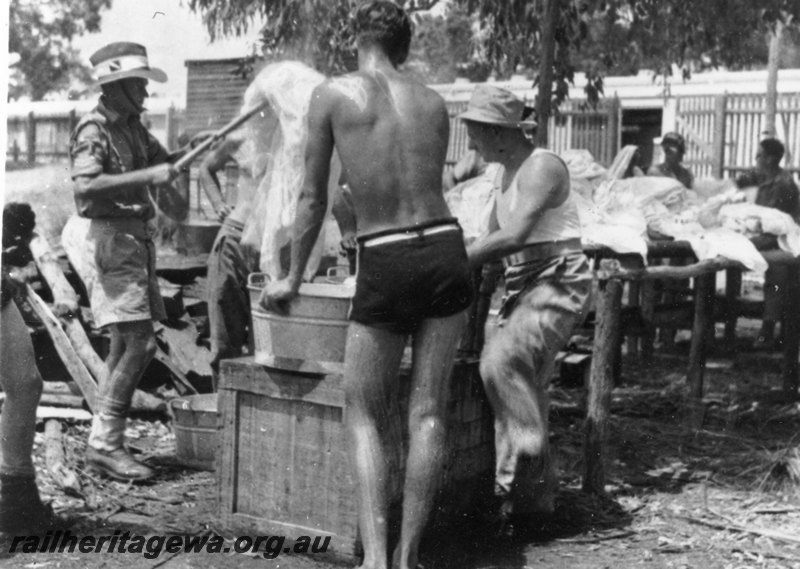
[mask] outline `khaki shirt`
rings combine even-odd
[[[123,116],[106,106],[101,98],[97,107],[81,119],[72,134],[69,149],[72,180],[82,177],[92,178],[102,174],[117,174],[138,170],[166,162],[169,153],[142,124],[139,115]],[[113,192],[109,197],[97,197],[89,198],[74,196],[79,216],[89,218],[105,218],[134,217],[146,220],[155,216],[155,208],[149,193],[149,184],[137,188]]]

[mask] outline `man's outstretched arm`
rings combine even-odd
[[[219,220],[223,221],[232,211],[232,206],[226,203],[221,191],[221,184],[218,177],[218,172],[225,169],[227,164],[245,140],[240,136],[232,135],[222,141],[208,153],[199,166],[198,174],[199,182],[206,194]]]
[[[331,96],[325,83],[315,89],[312,95],[308,116],[308,138],[305,157],[305,180],[298,199],[296,215],[293,230],[291,265],[287,278],[269,285],[262,293],[259,304],[265,309],[280,312],[285,311],[287,302],[297,295],[307,263],[324,222],[328,201],[328,181],[330,170],[330,163],[334,147],[334,141],[331,123]]]

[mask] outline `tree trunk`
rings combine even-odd
[[[544,12],[540,27],[541,31],[541,46],[542,54],[539,69],[539,79],[536,105],[538,126],[536,136],[536,143],[538,147],[547,147],[549,135],[549,119],[551,112],[552,88],[554,78],[555,40],[555,32],[560,12],[560,0],[544,0]]]
[[[783,25],[780,21],[776,21],[774,31],[770,37],[768,68],[767,89],[765,111],[765,123],[763,134],[766,137],[775,137],[777,133],[776,128],[777,100],[777,88],[781,38],[783,34]]]

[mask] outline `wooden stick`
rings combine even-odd
[[[54,254],[47,240],[43,237],[36,234],[30,242],[29,246],[37,266],[52,292],[54,301],[54,313],[59,316],[78,313],[78,296],[66,279]]]
[[[584,430],[584,467],[583,490],[588,493],[602,495],[605,491],[604,445],[614,379],[614,363],[617,346],[620,340],[620,324],[619,320],[623,283],[617,280],[608,280],[599,282],[599,292],[597,300],[597,319],[588,395],[588,410]]]
[[[92,414],[84,409],[63,408],[46,406],[39,406],[36,410],[36,414],[37,420],[44,420],[54,418],[71,421],[91,422],[92,418]]]
[[[246,112],[233,120],[210,137],[205,140],[196,147],[180,158],[174,164],[175,168],[179,169],[183,169],[196,159],[201,154],[213,145],[217,141],[222,139],[228,134],[236,129],[270,104],[266,100],[265,102]]]
[[[45,431],[44,435],[45,443],[45,463],[47,468],[56,484],[66,492],[74,495],[81,493],[81,488],[79,480],[77,476],[66,464],[64,449],[62,438],[62,427],[61,422],[55,419],[48,419],[45,423]]]
[[[93,412],[97,391],[97,386],[91,374],[78,356],[64,331],[61,327],[59,321],[39,295],[27,284],[27,297],[33,310],[44,324],[63,363],[73,379],[79,387],[85,398],[89,407]]]
[[[198,392],[178,366],[161,348],[157,348],[155,356],[155,359],[163,364],[171,373],[177,382],[177,384],[183,387],[182,395],[186,393],[198,394]]]
[[[800,538],[773,530],[744,526],[728,521],[724,516],[711,512],[727,521],[726,523],[715,522],[694,518],[687,516],[676,516],[691,523],[708,526],[713,528],[752,534],[770,538],[779,541],[800,545]]]
[[[783,390],[787,401],[794,401],[799,397],[798,390],[800,386],[800,371],[797,360],[800,356],[800,282],[800,268],[796,264],[788,269],[785,289],[782,293],[785,305],[784,314],[781,325],[783,329]]]
[[[94,349],[82,324],[77,317],[77,295],[74,291],[64,275],[47,242],[41,238],[35,238],[32,242],[32,247],[37,265],[46,282],[53,292],[57,305],[59,297],[63,306],[69,306],[71,299],[75,299],[75,309],[64,310],[64,315],[60,320],[64,327],[59,336],[65,336],[68,342],[79,361],[88,372],[93,381],[95,394],[97,389],[96,385],[106,373],[106,365]],[[134,393],[131,405],[134,410],[161,412],[166,412],[166,403],[161,399],[137,389]],[[85,396],[86,392],[83,386],[78,384]],[[67,368],[74,379],[73,369]]]
[[[705,349],[709,326],[713,326],[712,316],[715,273],[699,275],[695,280],[694,304],[695,308],[694,321],[692,333],[687,381],[689,385],[689,405],[690,425],[697,430],[702,426],[704,410],[702,401],[705,364]]]
[[[61,394],[43,393],[40,398],[39,405],[58,407],[64,407],[76,409],[82,409],[84,400],[81,396]],[[0,391],[0,408],[6,399],[6,394]]]
[[[597,279],[645,280],[673,278],[678,279],[693,278],[702,274],[712,273],[731,268],[742,268],[741,263],[722,257],[704,260],[690,265],[682,266],[663,265],[632,269],[622,267],[616,259],[603,259],[600,263],[600,268],[595,275]]]
[[[727,315],[725,323],[725,341],[728,346],[733,345],[736,339],[736,327],[739,314],[738,303],[742,285],[742,274],[741,270],[733,269],[728,269],[726,273],[726,287],[725,294],[728,305],[730,311]]]

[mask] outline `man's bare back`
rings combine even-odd
[[[347,408],[346,418],[358,496],[359,524],[364,550],[363,569],[388,569],[390,556],[398,569],[414,569],[419,563],[418,548],[444,464],[448,389],[453,360],[464,321],[463,312],[471,301],[472,290],[461,228],[452,218],[442,195],[441,179],[449,133],[449,120],[443,100],[431,90],[402,76],[396,69],[407,58],[411,35],[411,21],[399,5],[385,0],[361,2],[354,17],[360,71],[322,84],[314,91],[308,114],[309,133],[305,155],[306,177],[298,200],[292,247],[292,266],[286,279],[269,284],[259,301],[266,309],[282,312],[298,293],[308,255],[318,235],[328,202],[327,183],[331,156],[335,147],[342,163],[344,177],[351,189],[358,230],[358,269],[351,307],[343,379]],[[391,415],[387,408],[409,333],[412,337],[413,357],[409,411],[410,432],[405,477],[400,538],[393,556],[388,551],[389,492],[386,485]]]
[[[394,71],[367,69],[328,81],[318,88],[319,104],[329,109],[331,128],[353,197],[360,233],[367,234],[388,229],[410,226],[450,216],[442,194],[441,181],[449,133],[449,120],[444,102],[436,92]]]

